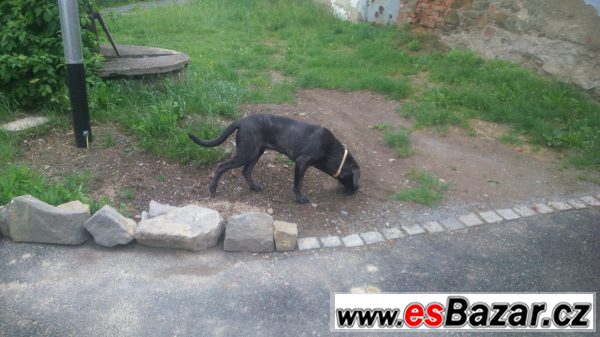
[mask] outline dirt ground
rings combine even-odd
[[[303,190],[312,204],[300,205],[294,202],[292,190],[293,164],[280,155],[268,150],[257,165],[253,176],[265,186],[261,192],[250,192],[238,168],[223,175],[216,198],[208,198],[208,186],[213,167],[196,168],[162,160],[136,149],[135,140],[115,126],[105,125],[94,127],[96,141],[90,150],[78,149],[72,146],[72,133],[54,131],[41,139],[28,139],[22,161],[39,169],[49,176],[58,176],[75,171],[90,171],[94,177],[91,196],[97,199],[105,196],[117,203],[125,203],[135,216],[147,209],[150,199],[178,206],[194,203],[219,209],[226,216],[237,212],[256,210],[271,212],[275,219],[296,222],[302,235],[342,234],[422,220],[445,211],[472,211],[510,206],[516,203],[598,191],[599,186],[580,179],[581,171],[566,169],[556,153],[546,150],[533,151],[529,146],[515,146],[501,143],[496,139],[506,131],[503,127],[479,121],[471,123],[478,135],[472,136],[464,129],[453,129],[445,135],[430,131],[416,131],[413,136],[416,155],[401,159],[396,157],[393,149],[384,146],[381,132],[374,125],[410,126],[411,122],[396,111],[403,104],[369,92],[343,92],[317,89],[298,92],[296,105],[251,105],[242,107],[244,114],[269,113],[283,115],[328,127],[347,146],[362,169],[361,189],[353,196],[345,195],[337,181],[315,169],[308,170]],[[436,209],[390,200],[392,194],[411,185],[406,175],[412,169],[427,170],[451,185],[443,201]],[[112,146],[102,146],[100,139],[109,135],[113,140]],[[225,146],[232,146],[233,135]]]

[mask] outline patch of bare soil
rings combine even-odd
[[[294,203],[292,190],[293,164],[279,154],[269,151],[261,158],[254,171],[254,177],[265,186],[261,192],[253,192],[248,189],[239,169],[227,172],[221,180],[216,198],[208,198],[208,186],[213,167],[196,168],[165,161],[136,149],[135,141],[114,125],[95,126],[96,141],[90,150],[75,149],[71,133],[56,131],[40,140],[32,139],[28,141],[23,161],[41,170],[51,177],[75,171],[90,171],[94,176],[92,196],[97,199],[106,196],[119,203],[125,203],[136,215],[146,208],[151,199],[174,205],[194,203],[215,208],[227,215],[242,211],[257,210],[272,212],[275,219],[297,222],[302,235],[344,234],[387,226],[405,224],[444,214],[444,210],[463,212],[510,206],[518,202],[597,191],[598,186],[578,179],[578,171],[565,169],[555,153],[547,151],[535,151],[500,143],[497,139],[499,125],[480,122],[473,125],[478,132],[478,136],[469,136],[466,131],[456,129],[443,136],[431,131],[417,131],[412,135],[417,154],[408,158],[396,158],[394,150],[383,145],[382,134],[372,125],[410,126],[411,122],[396,112],[401,103],[387,100],[382,96],[368,92],[347,93],[318,89],[299,92],[296,105],[250,105],[243,108],[245,114],[265,112],[287,116],[328,127],[347,146],[362,168],[361,190],[353,196],[345,195],[336,180],[315,169],[308,170],[303,190],[313,204],[301,205]],[[415,168],[429,171],[451,185],[441,206],[433,210],[416,204],[392,201],[389,196],[410,185],[406,173]]]

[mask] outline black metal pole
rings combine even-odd
[[[74,133],[76,146],[80,148],[88,147],[92,139],[92,132],[90,124],[88,102],[83,57],[83,53],[79,21],[78,4],[78,0],[58,0],[66,65],[68,86],[70,96]]]

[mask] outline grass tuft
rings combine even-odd
[[[444,195],[448,188],[448,184],[442,182],[437,178],[425,171],[412,170],[409,174],[410,179],[414,181],[417,186],[412,188],[405,189],[393,195],[392,199],[399,201],[410,201],[430,207],[434,207],[443,199]]]

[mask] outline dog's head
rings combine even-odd
[[[359,182],[361,173],[360,169],[358,165],[351,155],[349,154],[346,162],[342,169],[340,174],[337,179],[345,188],[348,193],[352,193],[356,192],[359,188]]]

